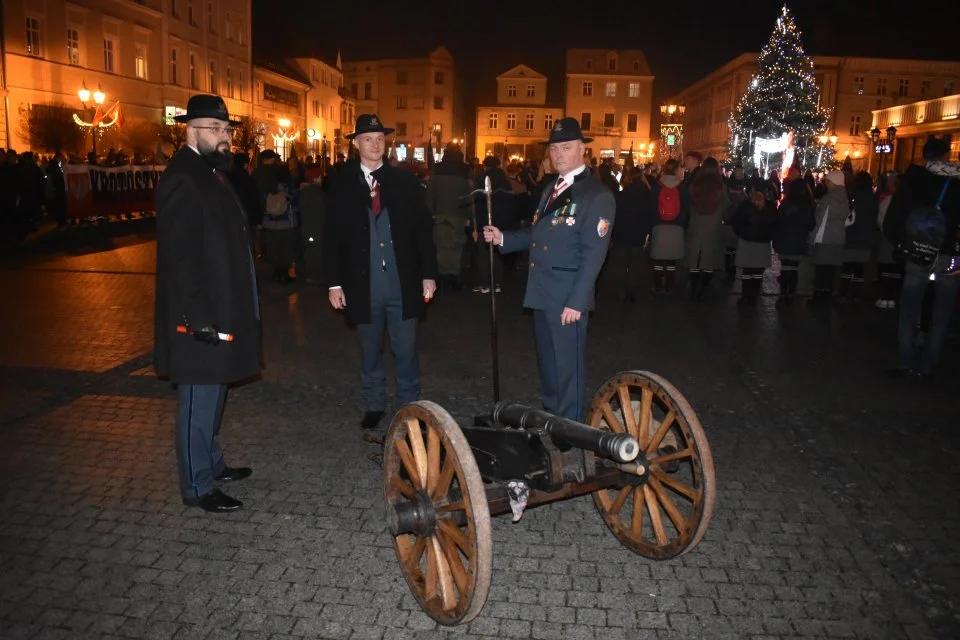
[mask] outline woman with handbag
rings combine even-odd
[[[832,296],[834,281],[838,269],[843,262],[844,248],[846,236],[846,221],[851,212],[845,186],[845,177],[842,171],[832,170],[825,175],[824,183],[828,192],[818,201],[815,211],[816,226],[812,235],[812,256],[815,267],[814,291],[812,299],[808,300],[808,304],[812,306],[828,304]]]

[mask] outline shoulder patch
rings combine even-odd
[[[601,217],[598,222],[597,227],[597,233],[599,238],[604,238],[610,230],[610,220]]]

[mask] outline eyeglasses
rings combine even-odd
[[[217,135],[225,135],[229,137],[233,136],[236,128],[230,127],[206,126],[196,126],[193,128],[213,131]]]

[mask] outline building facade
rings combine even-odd
[[[511,160],[538,159],[542,156],[543,148],[539,143],[547,139],[555,121],[563,117],[564,111],[563,106],[547,106],[547,77],[531,68],[521,64],[497,76],[497,103],[491,106],[478,106],[476,114],[476,151],[479,157],[495,156],[507,161]]]
[[[260,125],[260,148],[273,150],[285,160],[295,151],[300,160],[309,154],[311,141],[308,140],[307,95],[311,88],[309,77],[300,70],[299,66],[282,61],[258,60],[253,69],[254,81],[253,119]]]
[[[873,146],[869,136],[874,111],[920,100],[929,100],[956,93],[960,88],[960,62],[819,56],[814,56],[815,79],[821,90],[821,104],[830,110],[828,136],[836,135],[835,156],[839,159],[850,158],[855,169],[866,169]],[[745,94],[755,71],[758,54],[746,52],[677,94],[671,101],[687,105],[684,119],[684,148],[722,159],[726,158],[729,133],[728,120],[740,98]]]
[[[950,139],[950,160],[956,162],[960,159],[960,92],[945,96],[872,111],[870,127],[879,129],[883,138],[887,136],[886,130],[891,126],[896,129],[891,155],[881,158],[875,147],[870,150],[871,155],[868,159],[868,170],[877,174],[883,159],[883,170],[891,169],[901,171],[910,165],[922,161],[922,148],[930,135]]]
[[[594,139],[587,147],[593,157],[612,157],[622,162],[632,145],[637,160],[639,147],[652,141],[650,135],[653,75],[643,52],[639,50],[569,49],[566,56],[565,112],[567,116],[577,118],[585,135]]]
[[[345,89],[341,58],[338,53],[335,61],[328,62],[315,58],[296,58],[289,61],[309,78],[309,88],[306,94],[305,138],[310,155],[318,156],[325,151],[331,159],[335,159],[336,155],[346,151],[346,135],[352,133],[355,121],[356,107],[354,100]]]
[[[447,48],[439,47],[424,57],[395,59],[345,61],[344,66],[344,83],[347,95],[354,97],[357,113],[376,113],[387,126],[396,129],[390,140],[400,161],[404,161],[410,155],[418,159],[424,159],[427,142],[431,142],[435,149],[447,141],[461,138],[463,132],[454,128],[454,60]]]
[[[75,110],[81,119],[90,120],[95,104],[82,105],[77,93],[81,88],[104,93],[103,111],[119,101],[124,117],[124,128],[101,129],[101,149],[134,147],[133,135],[165,122],[184,109],[190,95],[203,92],[222,95],[232,116],[248,116],[252,114],[251,0],[144,0],[130,3],[117,0],[85,0],[32,2],[27,0],[3,0],[3,68],[5,72],[5,121],[2,129],[8,145],[23,151],[32,147],[25,133],[24,121],[36,105],[61,105]]]

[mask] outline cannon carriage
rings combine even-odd
[[[403,406],[395,415],[384,438],[383,471],[385,512],[397,557],[410,589],[425,612],[442,625],[466,624],[481,612],[489,593],[492,565],[491,517],[511,513],[516,521],[525,509],[589,493],[608,528],[626,547],[646,558],[664,560],[685,554],[699,543],[710,521],[715,499],[715,479],[711,453],[703,430],[689,403],[672,384],[650,372],[630,371],[614,375],[593,395],[584,424],[513,403],[497,403],[484,426],[461,427],[441,406],[424,400]]]

